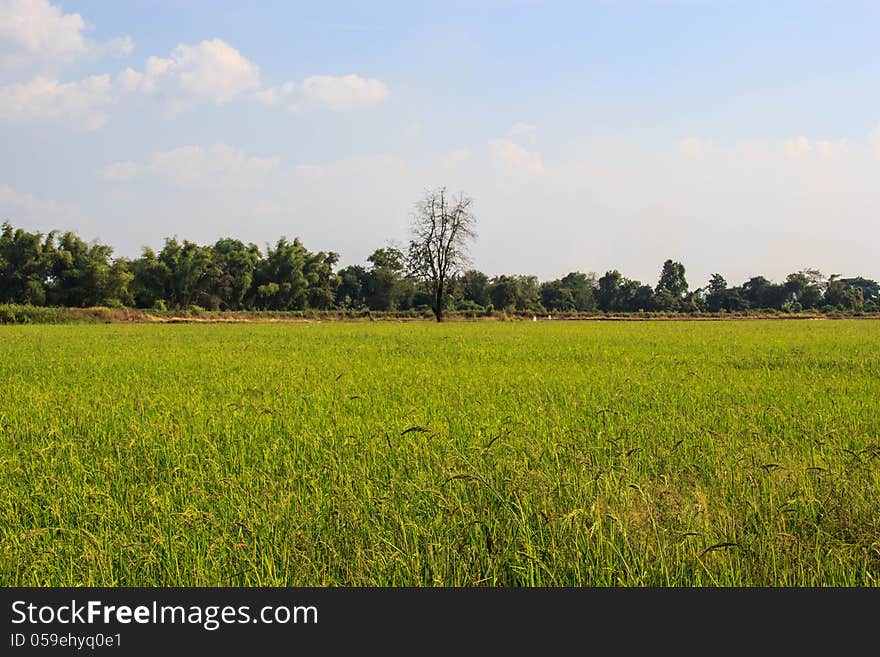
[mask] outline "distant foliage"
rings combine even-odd
[[[416,317],[445,308],[470,316],[527,313],[719,313],[774,312],[871,313],[880,311],[880,283],[863,277],[826,276],[813,268],[791,273],[779,284],[757,275],[737,286],[730,286],[721,274],[715,273],[704,287],[689,289],[684,265],[669,259],[663,263],[656,286],[625,277],[616,269],[602,274],[571,272],[561,278],[542,282],[534,275],[488,275],[474,268],[460,272],[453,266],[467,261],[455,248],[442,285],[413,266],[415,255],[434,252],[412,247],[405,253],[392,245],[376,249],[364,264],[337,269],[338,253],[310,250],[297,239],[282,238],[264,248],[226,237],[209,246],[167,237],[159,253],[146,246],[138,258],[113,257],[113,247],[96,242],[86,242],[72,232],[32,233],[6,222],[0,225],[0,304],[19,304],[26,307],[135,308],[166,312],[199,308],[212,311],[336,311],[342,313],[413,312]]]

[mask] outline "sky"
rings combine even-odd
[[[442,186],[473,198],[478,236],[471,249],[473,266],[489,274],[533,274],[545,281],[575,271],[602,273],[615,268],[628,277],[654,284],[667,257],[684,263],[691,288],[703,286],[716,271],[734,285],[760,274],[777,281],[800,269],[880,279],[880,2],[761,2],[613,0],[598,1],[482,0],[340,2],[155,0],[98,1],[0,0],[0,217],[29,230],[67,229],[114,246],[116,255],[136,257],[145,245],[158,249],[169,235],[206,244],[227,236],[262,245],[298,236],[310,250],[337,251],[342,265],[362,264],[377,247],[406,243],[411,213],[424,191]]]

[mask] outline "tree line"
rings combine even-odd
[[[861,277],[824,276],[813,268],[791,273],[779,284],[759,275],[733,287],[718,273],[704,287],[689,288],[684,265],[669,259],[661,265],[657,283],[652,285],[628,278],[615,269],[601,276],[591,273],[573,272],[561,278],[543,282],[531,275],[488,275],[477,270],[449,271],[437,286],[426,272],[436,254],[426,250],[427,240],[413,240],[407,253],[391,245],[374,250],[365,264],[338,268],[338,253],[308,250],[299,240],[283,238],[264,248],[227,237],[207,246],[167,237],[160,251],[145,247],[138,258],[113,257],[113,247],[97,242],[87,242],[72,232],[28,232],[6,221],[0,231],[0,303],[79,307],[102,306],[166,310],[198,307],[210,310],[358,310],[391,311],[442,309],[472,314],[510,311],[546,314],[556,312],[612,313],[657,312],[829,311],[874,312],[880,311],[880,283]]]

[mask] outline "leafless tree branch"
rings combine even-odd
[[[461,193],[451,197],[444,186],[436,189],[426,191],[423,199],[418,202],[411,222],[411,238],[408,256],[408,266],[411,274],[427,284],[431,292],[433,310],[437,321],[442,321],[444,307],[449,280],[470,262],[467,244],[476,237],[474,216],[472,211],[473,199]]]

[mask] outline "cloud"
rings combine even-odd
[[[337,76],[310,76],[304,80],[301,87],[303,97],[308,103],[326,108],[335,111],[346,111],[360,109],[376,105],[384,101],[391,94],[388,88],[382,81],[375,79],[366,79],[356,75]]]
[[[684,155],[689,156],[696,155],[701,153],[709,146],[697,137],[690,136],[682,139],[679,142],[679,152]]]
[[[0,87],[0,120],[64,120],[90,130],[103,126],[109,118],[107,109],[124,98],[150,97],[158,101],[167,117],[173,117],[200,104],[222,105],[239,98],[246,98],[268,106],[284,105],[291,109],[314,107],[338,111],[354,110],[382,103],[389,95],[388,87],[380,80],[363,78],[357,75],[308,77],[299,86],[289,82],[265,88],[261,83],[259,66],[222,39],[214,38],[194,45],[180,44],[166,57],[150,56],[141,69],[128,67],[112,79],[107,75],[96,75],[80,81],[60,82],[56,77],[40,73],[28,81]],[[13,58],[24,54],[70,61],[87,54],[113,53],[128,54],[134,47],[128,36],[98,45],[84,37],[85,23],[79,14],[66,14],[45,0],[0,0],[0,37],[0,47],[5,46]],[[0,63],[8,56],[0,54]]]
[[[92,76],[82,81],[62,83],[55,79],[39,76],[28,82],[0,87],[0,121],[63,120],[92,131],[109,121],[108,109],[123,99],[141,96],[153,97],[163,106],[166,116],[172,118],[200,103],[221,105],[237,98],[249,98],[267,106],[286,104],[292,109],[314,106],[337,111],[353,110],[381,102],[388,94],[387,86],[377,80],[365,80],[356,76],[307,78],[299,88],[290,82],[274,87],[261,88],[259,76],[259,68],[222,40],[214,39],[194,46],[180,45],[172,51],[170,58],[149,57],[142,71],[128,68],[112,80],[109,75]]]
[[[0,68],[23,68],[44,73],[64,66],[83,58],[92,58],[107,55],[128,55],[135,45],[129,36],[118,38],[99,44],[85,37],[86,21],[77,13],[64,14],[60,6],[52,5],[46,0],[0,0],[0,54]]]
[[[109,75],[90,76],[79,82],[62,83],[45,77],[37,77],[29,82],[0,87],[0,120],[22,122],[63,121],[82,129],[94,130],[105,124],[109,117],[107,111],[116,101]]]
[[[48,212],[53,213],[58,209],[58,205],[55,201],[42,199],[32,194],[21,193],[7,185],[1,185],[0,190],[0,216],[4,219],[8,218],[14,221],[18,215],[23,214],[29,216],[36,215]]]
[[[295,84],[288,82],[281,85],[264,89],[255,93],[256,100],[262,104],[270,106],[275,106],[280,104],[292,96],[295,90]]]
[[[880,158],[880,123],[871,131],[868,138],[869,144],[872,149],[877,157]]]
[[[850,150],[850,146],[845,140],[820,140],[815,143],[816,151],[823,157],[839,157],[845,155]]]
[[[218,38],[195,45],[179,44],[167,58],[149,57],[142,72],[129,68],[119,75],[118,82],[123,91],[131,93],[139,92],[152,96],[167,103],[174,113],[188,108],[197,102],[224,104],[246,93],[260,89],[259,67],[245,57],[236,49]]]
[[[114,38],[107,42],[96,45],[94,51],[102,55],[123,56],[130,55],[134,50],[135,44],[132,38],[128,36]]]
[[[537,131],[536,126],[527,123],[517,122],[508,130],[508,137],[514,140],[521,140],[526,142],[531,145],[535,145],[537,138]]]
[[[531,151],[509,139],[493,139],[488,142],[489,153],[495,163],[499,165],[505,172],[510,173],[537,175],[544,173],[543,161],[540,153]]]
[[[252,157],[226,144],[216,144],[208,148],[189,146],[154,153],[148,163],[140,164],[128,161],[110,164],[100,172],[101,177],[110,182],[123,182],[145,177],[157,178],[170,185],[182,189],[205,188],[243,188],[259,186],[278,167],[279,157],[264,158]]]
[[[101,170],[101,176],[106,180],[113,182],[124,182],[132,180],[141,172],[143,168],[131,161],[112,163]]]
[[[344,76],[313,76],[307,78],[297,85],[292,82],[287,82],[278,86],[261,89],[254,94],[254,98],[263,105],[276,106],[282,105],[291,110],[298,111],[311,108],[326,109],[333,111],[350,111],[367,108],[381,103],[391,94],[386,84],[378,79],[366,79],[356,75]]]
[[[777,281],[805,266],[876,277],[877,267],[873,246],[880,237],[873,214],[880,203],[880,188],[876,185],[877,161],[865,138],[851,142],[840,158],[822,157],[818,140],[809,140],[813,150],[796,161],[785,154],[786,138],[740,142],[711,138],[692,139],[702,149],[696,158],[682,157],[678,140],[663,144],[620,138],[594,143],[590,149],[571,154],[574,160],[559,164],[543,162],[534,150],[503,137],[467,152],[464,147],[406,161],[390,154],[342,160],[292,162],[289,166],[228,147],[174,149],[136,162],[118,162],[103,171],[107,180],[147,180],[150,184],[106,186],[131,192],[131,201],[106,200],[106,231],[115,230],[114,218],[126,216],[118,242],[134,252],[141,243],[155,242],[161,235],[186,230],[188,238],[207,242],[227,233],[259,244],[284,234],[300,236],[311,248],[331,248],[342,253],[346,264],[360,262],[387,238],[405,238],[411,208],[426,186],[445,184],[476,198],[481,239],[473,246],[476,265],[489,274],[524,270],[548,280],[574,270],[603,272],[616,267],[628,277],[654,283],[662,262],[669,257],[685,262],[691,287],[703,285],[716,270],[734,284],[759,273]],[[541,245],[543,256],[535,256],[535,221],[549,238]],[[163,181],[169,184],[158,193],[154,187]]]
[[[259,244],[272,243],[281,235],[300,237],[310,248],[331,249],[352,257],[365,257],[386,239],[406,229],[413,204],[423,190],[423,180],[413,164],[389,154],[317,161],[278,162],[277,158],[254,157],[224,144],[208,148],[185,146],[131,162],[117,162],[98,173],[106,179],[129,180],[130,184],[105,184],[97,197],[104,206],[105,216],[115,216],[117,221],[106,221],[100,238],[119,247],[121,253],[136,254],[143,244],[156,244],[162,236],[176,234],[205,244],[222,236],[232,236]],[[113,189],[129,192],[128,198],[111,196]]]
[[[93,226],[93,216],[84,214],[79,207],[29,193],[19,191],[8,185],[0,185],[0,222],[8,220],[15,227],[44,233],[53,229],[81,231],[85,229],[91,230]]]
[[[785,141],[783,146],[785,154],[791,158],[797,158],[812,154],[825,158],[834,158],[843,156],[850,150],[850,146],[845,140],[819,140],[812,142],[804,136],[801,136]]]
[[[802,135],[793,139],[787,140],[784,144],[784,148],[785,154],[789,157],[799,157],[807,154],[811,152],[813,148],[808,139]]]
[[[259,67],[221,39],[216,38],[194,46],[182,44],[176,47],[167,58],[151,57],[147,59],[142,72],[129,67],[116,78],[121,91],[131,94],[143,93],[162,101],[172,116],[200,102],[223,104],[240,97],[248,97],[266,106],[284,106],[296,110],[314,107],[338,111],[346,111],[366,108],[383,102],[390,94],[387,86],[380,80],[363,78],[357,75],[307,77],[300,85],[289,82],[269,87],[262,87]]]

